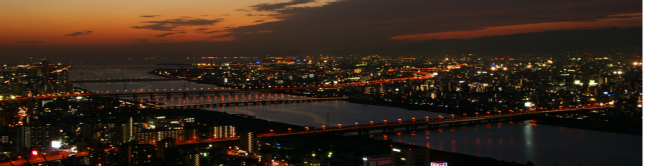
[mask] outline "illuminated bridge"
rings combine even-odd
[[[217,87],[204,89],[204,88],[197,89],[193,87],[193,90],[178,88],[177,90],[171,88],[169,92],[166,88],[161,90],[157,89],[139,90],[140,91],[132,90],[129,93],[127,89],[119,93],[119,90],[113,91],[103,91],[79,94],[52,94],[35,96],[34,99],[43,99],[60,98],[86,96],[112,96],[116,97],[125,96],[130,96],[134,99],[141,96],[149,96],[153,98],[157,95],[165,95],[170,98],[174,94],[181,94],[185,97],[191,94],[195,94],[202,96],[207,93],[212,93],[217,95],[227,92],[233,94],[237,92],[242,92],[249,95],[251,91],[262,92],[288,90],[320,89],[318,90],[333,89],[347,87],[351,87],[371,85],[375,85],[384,83],[401,82],[409,80],[419,80],[428,79],[433,77],[432,73],[423,72],[416,70],[418,71],[403,71],[406,72],[413,72],[418,74],[416,77],[411,77],[388,79],[375,80],[362,83],[346,83],[326,85],[310,85],[288,86],[259,86],[237,87]],[[15,97],[17,98],[0,100],[0,102],[13,101],[17,101],[29,99],[29,97]]]
[[[549,110],[532,111],[522,112],[510,112],[502,114],[499,111],[497,115],[493,114],[489,115],[480,115],[459,117],[441,118],[436,118],[430,119],[428,116],[423,119],[415,119],[404,121],[389,122],[385,121],[377,123],[363,124],[352,124],[344,125],[338,124],[338,126],[324,126],[320,128],[312,128],[306,127],[306,131],[289,132],[281,133],[269,133],[257,134],[257,137],[298,136],[305,135],[328,134],[341,134],[353,132],[358,132],[359,135],[369,135],[369,131],[377,131],[381,130],[385,133],[391,133],[394,129],[398,128],[415,129],[419,126],[426,126],[429,128],[436,128],[446,124],[450,126],[457,126],[463,123],[472,124],[479,124],[483,121],[489,123],[499,122],[501,118],[509,120],[522,117],[528,117],[541,114],[563,112],[581,111],[595,109],[610,108],[614,105],[607,105],[605,106],[598,106],[578,108],[569,108]],[[0,166],[5,166],[22,165],[27,164],[27,161],[31,164],[43,163],[49,161],[61,160],[69,154],[61,154],[51,155],[43,157],[33,157],[27,160],[23,160],[0,163]],[[240,137],[229,137],[227,138],[218,138],[191,140],[175,143],[178,145],[187,145],[234,141],[238,141]],[[88,156],[88,152],[80,152],[75,154],[78,157],[83,157]],[[104,149],[107,151],[112,149]]]
[[[122,82],[146,82],[165,81],[171,81],[184,80],[188,80],[184,78],[126,78],[124,79],[120,78],[118,79],[83,79],[75,80],[77,79],[71,80],[68,82],[77,83],[103,83]]]
[[[188,109],[195,108],[193,109],[208,107],[228,106],[249,105],[257,105],[272,104],[291,103],[295,103],[314,102],[318,101],[341,100],[346,100],[348,97],[328,97],[326,98],[317,98],[295,99],[289,99],[267,100],[255,100],[243,101],[229,102],[213,103],[191,104],[179,105],[161,106],[157,106],[157,109]]]
[[[111,66],[113,65],[107,66],[99,66],[81,65],[75,65],[69,68],[78,68],[87,69],[98,68],[96,69],[103,68],[149,68],[168,67],[197,67],[194,65],[190,65],[184,64],[186,65],[179,64],[175,64],[177,65],[117,65]]]
[[[325,134],[341,134],[353,132],[358,132],[359,135],[369,135],[369,131],[381,131],[384,133],[391,133],[397,128],[415,129],[419,126],[426,126],[429,128],[437,128],[442,125],[457,126],[464,124],[479,124],[482,122],[489,123],[498,122],[503,119],[507,120],[511,120],[523,117],[527,118],[536,115],[560,112],[568,112],[607,108],[613,108],[613,105],[609,105],[605,106],[599,106],[579,108],[569,108],[549,110],[532,111],[522,112],[510,112],[502,114],[498,112],[498,114],[467,116],[461,117],[439,118],[430,119],[429,117],[425,117],[425,119],[415,119],[404,121],[400,120],[395,122],[389,122],[385,121],[381,122],[366,124],[338,124],[338,126],[324,126],[320,128],[312,128],[306,127],[306,131],[279,133],[265,133],[256,135],[259,137],[291,136]],[[227,138],[193,140],[191,140],[177,143],[177,145],[183,145],[232,141],[239,140],[239,137],[231,137]]]
[[[126,89],[121,92],[117,89],[115,92],[105,91],[91,93],[73,94],[61,94],[43,95],[35,96],[34,99],[41,99],[62,98],[71,97],[94,96],[113,96],[117,98],[125,96],[130,96],[135,100],[137,97],[148,96],[153,99],[156,96],[163,95],[170,97],[174,94],[181,94],[185,97],[192,95],[204,96],[206,94],[211,94],[220,95],[220,93],[232,93],[230,94],[241,93],[249,94],[252,92],[266,92],[288,90],[321,89],[319,90],[334,89],[345,87],[349,87],[369,85],[395,81],[402,81],[410,78],[398,78],[400,79],[395,79],[379,81],[371,81],[368,83],[351,83],[332,85],[317,85],[295,86],[288,86],[256,87],[221,87],[209,88],[205,90],[203,88],[191,90],[175,89],[162,89],[161,91],[158,89],[138,90],[140,91],[132,90],[129,93]],[[19,98],[0,100],[1,101],[17,101],[29,99],[28,97],[17,97]],[[418,79],[422,79],[420,76]]]

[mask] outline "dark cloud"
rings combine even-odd
[[[476,30],[491,27],[540,23],[582,20],[627,13],[642,13],[641,0],[619,0],[615,1],[597,0],[554,0],[532,1],[498,0],[494,2],[474,0],[439,1],[417,0],[408,0],[403,3],[390,0],[345,0],[333,2],[319,7],[306,7],[286,8],[276,11],[280,14],[274,17],[281,21],[238,27],[231,29],[236,38],[235,42],[245,45],[251,45],[260,50],[298,49],[300,51],[327,51],[331,49],[339,50],[366,47],[373,47],[404,44],[408,42],[389,39],[393,36],[458,31]],[[252,6],[257,10],[265,10],[280,9],[284,7],[277,4],[272,5],[266,4]],[[271,29],[272,33],[247,33]]]
[[[642,14],[621,14],[619,15],[612,15],[604,16],[593,18],[585,19],[581,20],[577,20],[577,21],[582,22],[595,22],[601,19],[623,19],[638,18],[642,17]]]
[[[133,26],[130,28],[141,29],[148,29],[155,30],[168,31],[172,31],[174,27],[175,28],[177,27],[175,26],[167,26],[163,24],[150,24],[152,25],[137,26]]]
[[[266,16],[263,14],[256,14],[248,13],[247,16]]]
[[[165,31],[171,31],[175,28],[179,26],[195,26],[212,25],[218,22],[220,22],[224,19],[219,18],[211,20],[205,19],[187,19],[181,18],[179,19],[169,19],[162,21],[145,21],[142,23],[147,23],[150,25],[138,26],[133,26],[130,28],[141,29],[147,29]]]
[[[223,14],[222,16],[229,16],[228,12],[227,14]]]
[[[87,31],[83,32],[74,32],[69,34],[63,35],[66,36],[73,36],[86,35],[90,35],[94,32],[92,31]]]
[[[283,9],[289,6],[295,5],[309,3],[309,2],[313,2],[316,0],[292,0],[291,2],[279,3],[269,4],[271,3],[265,3],[252,6],[248,6],[250,7],[257,11],[273,11]]]
[[[234,37],[234,41],[212,42],[201,41],[187,42],[161,42],[163,38],[149,37],[152,43],[123,46],[69,46],[58,50],[53,48],[48,50],[44,43],[41,50],[8,48],[14,46],[0,45],[0,50],[12,49],[17,53],[28,52],[36,54],[63,52],[60,56],[67,56],[69,53],[59,50],[79,50],[101,52],[107,52],[112,55],[120,55],[124,53],[135,54],[185,55],[196,56],[209,54],[228,55],[240,54],[253,55],[280,54],[323,53],[364,48],[383,48],[380,46],[393,46],[411,43],[410,41],[389,39],[395,36],[481,29],[490,27],[568,21],[585,20],[630,13],[642,13],[642,0],[550,0],[534,1],[502,0],[487,1],[477,0],[454,0],[448,1],[414,0],[397,1],[391,0],[341,0],[317,7],[288,7],[276,11],[276,21],[266,22],[259,24],[238,27],[237,24],[232,24],[223,32],[208,34],[214,38],[230,38]],[[176,25],[170,23],[150,22],[136,26],[146,26],[169,27],[163,30],[177,30]],[[34,47],[32,45],[15,43],[22,48]],[[207,26],[187,27],[191,30]],[[177,31],[157,31],[158,34]],[[271,33],[258,33],[261,31],[271,31]],[[183,17],[182,21],[191,19]],[[209,28],[208,32],[215,30]],[[84,53],[77,56],[88,55]],[[636,28],[641,32],[642,28]]]
[[[240,8],[242,9],[237,9],[234,11],[240,11],[247,12],[251,12],[251,11],[246,9]]]
[[[216,31],[212,31],[202,32],[205,34],[209,34],[221,32],[226,32],[228,31],[220,30],[214,30]]]
[[[152,18],[160,16],[161,15],[143,15],[139,17],[145,17]]]
[[[208,38],[222,38],[234,36],[234,34],[233,33],[229,33],[227,34],[219,35],[215,35]]]
[[[209,29],[207,28],[197,28],[199,29],[194,29],[194,32],[199,33],[203,32],[204,31]]]
[[[184,33],[186,32],[178,32],[174,33],[176,32],[172,32],[170,33],[165,33],[157,35],[155,36],[160,38],[163,37],[164,37],[168,35],[179,34]]]
[[[45,41],[17,41],[21,43],[34,44],[45,43]]]
[[[258,22],[264,22],[264,20],[257,20],[253,21],[257,23]]]

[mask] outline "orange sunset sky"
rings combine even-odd
[[[22,50],[40,50],[39,55],[51,50],[68,51],[83,47],[86,52],[99,47],[136,46],[165,43],[178,48],[191,44],[191,49],[254,49],[258,50],[295,49],[302,51],[318,51],[328,49],[346,49],[403,44],[407,42],[416,42],[433,39],[467,39],[495,35],[502,35],[559,30],[642,27],[642,0],[554,0],[532,1],[500,0],[487,1],[473,0],[455,0],[451,1],[421,0],[394,1],[390,0],[186,0],[109,0],[34,0],[22,1],[6,0],[0,2],[0,37],[0,56],[8,56]]]
[[[53,45],[77,45],[130,44],[138,42],[144,39],[150,42],[214,41],[222,41],[235,40],[231,37],[226,38],[211,38],[212,36],[226,34],[226,29],[233,27],[253,25],[263,23],[255,21],[261,20],[267,22],[280,20],[270,16],[248,16],[248,14],[261,15],[277,14],[273,11],[256,11],[250,12],[250,6],[270,2],[265,0],[190,0],[185,2],[173,0],[144,0],[140,1],[118,0],[103,1],[59,0],[54,1],[44,0],[34,1],[0,1],[0,20],[8,24],[0,27],[3,36],[0,40],[0,44],[10,45],[23,44],[16,41],[47,41],[42,44]],[[212,24],[181,26],[172,31],[159,31],[147,29],[136,29],[131,27],[146,25],[145,21],[156,21],[169,19],[194,20],[198,19],[209,20],[221,19],[223,21]],[[320,6],[331,2],[325,0],[294,6]],[[161,38],[155,36],[171,32],[186,32],[181,34]],[[203,28],[207,31],[225,31],[208,34],[194,32],[198,28]],[[90,35],[64,36],[76,32],[85,32],[92,31]]]

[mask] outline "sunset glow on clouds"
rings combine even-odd
[[[442,32],[422,34],[406,35],[395,36],[390,39],[398,40],[419,41],[435,39],[467,39],[487,36],[500,35],[507,35],[523,33],[558,30],[594,29],[617,27],[638,27],[642,26],[642,13],[629,14],[613,15],[598,19],[562,22],[553,22],[529,24],[514,25],[494,27],[486,27],[477,30],[457,31]]]
[[[240,50],[253,50],[259,53],[280,50],[299,52],[313,52],[396,45],[432,39],[464,39],[488,36],[560,30],[593,29],[612,27],[642,27],[641,0],[554,0],[532,1],[500,0],[491,1],[469,0],[438,1],[422,0],[397,1],[387,0],[229,0],[141,0],[133,1],[123,0],[101,1],[66,0],[33,0],[29,1],[0,1],[0,21],[4,22],[0,29],[0,57],[5,51],[15,53],[22,50],[42,49],[39,53],[46,53],[47,49],[59,51],[74,51],[78,48],[117,46],[142,46],[137,52],[155,51],[149,44],[162,44],[169,49],[178,49],[190,45],[193,50],[212,53]]]
[[[269,2],[260,0],[228,1],[196,0],[185,1],[163,0],[153,0],[131,1],[121,0],[103,1],[59,0],[53,1],[41,0],[33,1],[0,1],[0,20],[7,23],[0,27],[0,44],[10,45],[26,43],[17,41],[47,41],[41,44],[54,45],[72,45],[133,44],[141,41],[152,42],[216,41],[231,41],[231,37],[218,38],[217,36],[228,33],[227,29],[242,26],[246,26],[279,20],[273,17],[278,13],[272,10],[266,10],[256,11],[253,6],[265,6],[276,3],[276,1]],[[292,6],[319,6],[328,2],[289,3],[292,1],[285,1],[286,4],[277,6],[276,10]],[[77,32],[82,32],[77,35],[68,35]]]

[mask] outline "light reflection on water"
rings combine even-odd
[[[76,86],[82,88],[92,91],[97,92],[107,92],[105,91],[114,92],[130,92],[134,91],[138,92],[159,91],[166,91],[177,92],[181,90],[187,91],[200,90],[207,90],[222,89],[222,87],[218,87],[214,85],[205,84],[201,84],[185,81],[161,81],[157,82],[131,82],[97,83],[77,83]]]
[[[206,109],[236,114],[244,114],[258,117],[262,119],[299,125],[304,125],[316,127],[320,127],[324,125],[331,127],[338,127],[339,122],[343,126],[347,125],[364,124],[370,124],[370,121],[377,123],[383,122],[383,120],[388,120],[388,122],[394,122],[399,119],[406,120],[411,120],[413,117],[419,119],[426,116],[433,117],[438,117],[438,115],[449,116],[446,114],[423,111],[412,111],[398,108],[358,104],[350,103],[346,101],[319,101],[317,102],[296,103],[276,104],[251,106],[221,107],[208,108]],[[327,115],[329,115],[329,123],[327,123]]]
[[[176,94],[168,99],[165,95],[158,95],[154,98],[150,99],[148,95],[142,95],[133,101],[148,102],[165,103],[165,105],[176,105],[199,104],[219,103],[234,102],[248,101],[263,100],[272,100],[295,99],[305,99],[309,97],[280,94],[264,94],[252,93],[254,94],[242,95],[219,95],[221,96],[213,95],[198,96],[194,95],[184,97],[180,94]],[[120,97],[120,99],[132,100],[132,96],[123,96],[125,97]]]
[[[395,142],[410,143],[444,151],[449,151],[483,157],[488,157],[521,163],[531,161],[537,165],[620,165],[641,165],[642,147],[642,137],[638,136],[577,129],[534,124],[529,121],[511,123],[505,122],[494,124],[486,124],[425,130],[420,130],[413,132],[400,132],[392,134],[374,134],[374,139],[390,139]]]
[[[392,139],[392,141],[410,143],[435,149],[484,157],[488,157],[521,163],[531,161],[537,165],[629,165],[642,165],[642,136],[637,136],[534,124],[526,122],[507,122],[426,130],[422,129],[414,132],[399,132],[392,134],[382,134],[375,131],[370,132],[375,139]],[[369,125],[369,121],[380,122],[386,118],[389,122],[395,122],[398,118],[407,119],[414,117],[418,119],[427,116],[435,118],[438,114],[448,118],[448,114],[436,113],[425,111],[415,111],[398,108],[377,106],[349,103],[345,101],[329,101],[325,102],[297,103],[206,108],[210,110],[239,114],[245,114],[272,121],[317,127],[324,125],[336,128],[338,123],[350,125],[356,123]],[[247,95],[232,95],[224,94],[216,97],[212,95],[202,97],[194,96],[184,97],[178,94],[169,99],[164,96],[158,96],[154,99],[143,98],[136,100],[162,102],[170,105],[252,100],[261,99],[281,99],[300,98],[296,96],[277,94],[253,94]],[[114,78],[157,77],[146,73],[152,69],[136,69],[126,69],[122,75],[120,69],[108,69],[104,71],[93,69],[84,70],[83,78],[94,79]],[[124,84],[127,88],[133,90],[184,88],[184,84],[189,88],[212,88],[216,86],[179,81],[168,81],[166,82],[137,82]],[[76,85],[94,91],[123,90],[124,83],[101,83],[93,84]],[[78,71],[71,70],[70,79],[78,78]]]
[[[119,68],[98,68],[78,69],[73,68],[69,70],[69,80],[97,79],[115,79],[124,78],[122,79],[131,78],[161,78],[158,76],[147,73],[153,70],[156,68],[125,68],[127,69]]]

